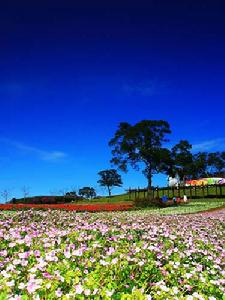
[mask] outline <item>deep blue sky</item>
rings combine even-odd
[[[97,172],[109,167],[110,153],[108,142],[122,120],[133,124],[143,119],[165,119],[172,125],[171,145],[186,137],[193,144],[195,150],[221,150],[225,148],[224,112],[225,108],[225,12],[224,1],[171,1],[140,1],[9,1],[1,5],[0,18],[0,189],[10,188],[13,196],[20,196],[23,184],[29,186],[31,195],[44,194],[73,186],[77,188],[87,185],[95,186],[100,194],[104,191],[97,186]],[[132,171],[124,175],[124,188],[147,185],[142,173]],[[154,184],[165,185],[165,177],[159,176],[154,178]],[[116,193],[124,190],[115,188]]]

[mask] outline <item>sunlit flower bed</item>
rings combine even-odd
[[[141,299],[224,299],[225,281],[224,260],[225,256],[224,243],[224,215],[219,216],[201,215],[177,216],[161,216],[153,215],[147,212],[88,213],[78,214],[72,211],[45,211],[29,210],[10,213],[0,213],[0,299]]]
[[[103,203],[83,204],[68,204],[64,203],[66,204],[0,204],[0,210],[14,210],[35,209],[56,209],[74,211],[79,211],[77,212],[86,211],[92,212],[99,211],[117,211],[128,210],[134,207],[132,206],[134,205],[125,203],[126,204],[120,203],[113,204],[111,203]]]

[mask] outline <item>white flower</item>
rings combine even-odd
[[[70,258],[71,257],[71,253],[69,251],[65,251],[64,254],[66,258]]]
[[[204,300],[204,297],[203,297],[199,294],[196,292],[194,292],[193,295],[194,297],[200,300]]]
[[[84,292],[85,295],[88,296],[92,293],[91,292],[90,289],[85,289]]]
[[[118,262],[118,258],[113,258],[111,262],[112,264],[116,264]]]
[[[18,286],[19,289],[23,290],[26,286],[22,281]]]
[[[21,296],[17,295],[16,295],[13,297],[8,298],[8,300],[21,300]]]
[[[32,273],[34,273],[38,270],[37,269],[36,267],[32,267],[29,271]]]
[[[105,260],[100,260],[100,264],[104,266],[109,265],[109,262],[103,261]]]
[[[166,292],[170,291],[169,290],[169,288],[164,285],[162,285],[160,286],[161,290],[162,290]]]
[[[176,294],[178,294],[179,291],[177,287],[173,287],[172,290],[173,288],[173,293]]]
[[[186,297],[186,300],[193,300],[195,298],[193,296],[189,295]]]
[[[109,298],[110,297],[113,295],[114,291],[115,290],[109,291],[107,289],[106,294]]]
[[[82,256],[83,252],[81,249],[76,249],[78,250],[74,250],[72,253],[72,255],[77,256]]]
[[[9,278],[12,276],[4,270],[0,272],[2,273],[1,274],[4,276],[2,277]]]
[[[187,279],[191,278],[193,275],[190,273],[186,273],[186,275],[185,275]]]
[[[83,289],[82,285],[78,284],[79,285],[76,285],[75,289],[76,287],[76,294],[82,294],[83,293]]]
[[[14,280],[10,280],[12,281],[6,282],[7,287],[8,286],[9,287],[13,287],[15,285],[15,281]]]
[[[95,288],[92,294],[95,295],[97,294],[98,290],[99,289]]]
[[[47,289],[51,288],[51,283],[47,283],[46,286]]]
[[[62,292],[60,288],[58,288],[55,292],[56,297],[60,298],[62,296]]]

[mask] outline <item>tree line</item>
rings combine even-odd
[[[169,141],[168,137],[171,133],[170,125],[167,121],[161,120],[143,120],[133,125],[126,122],[121,122],[113,137],[108,144],[112,147],[112,157],[111,162],[121,170],[127,172],[129,166],[137,170],[141,169],[147,180],[148,184],[148,188],[152,188],[152,178],[154,174],[162,173],[173,177],[178,175],[181,180],[192,179],[211,176],[224,176],[225,170],[225,151],[219,152],[202,152],[192,153],[192,145],[186,140],[181,140],[171,148],[165,146]]]
[[[143,173],[147,180],[148,188],[152,188],[152,178],[154,174],[162,173],[172,177],[178,176],[182,180],[196,179],[201,177],[218,176],[224,176],[225,172],[225,151],[209,152],[201,152],[193,153],[192,145],[185,139],[181,140],[172,147],[168,147],[169,137],[171,133],[170,124],[164,120],[143,120],[133,125],[126,122],[121,122],[115,132],[114,137],[108,142],[111,148],[112,158],[110,162],[115,168],[108,169],[98,172],[99,177],[98,184],[107,189],[109,197],[111,195],[111,191],[114,186],[120,187],[123,185],[121,176],[118,171],[122,171],[127,172],[129,166]],[[85,198],[91,199],[97,196],[94,188],[89,186],[84,186],[78,190],[78,195]],[[27,187],[22,187],[24,198],[28,196],[29,191]],[[8,198],[9,192],[5,189],[1,194],[5,200]],[[65,192],[64,195],[71,196],[75,196],[77,191]]]
[[[170,141],[168,137],[171,133],[170,125],[167,121],[161,120],[143,120],[133,125],[126,122],[121,122],[118,127],[113,138],[109,141],[109,145],[112,149],[112,155],[111,164],[121,171],[127,172],[129,166],[137,170],[141,170],[147,180],[148,188],[152,189],[152,178],[154,174],[162,173],[172,177],[179,176],[180,180],[182,181],[204,177],[217,176],[225,176],[225,151],[209,152],[201,152],[193,153],[192,145],[185,139],[181,140],[172,147],[165,146]],[[98,172],[101,178],[98,182],[101,186],[107,187],[109,196],[111,195],[111,188],[115,186],[122,186],[122,180],[116,169],[111,169]],[[89,194],[93,195],[94,191],[87,187],[78,192]]]

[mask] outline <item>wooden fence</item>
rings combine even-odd
[[[130,189],[128,190],[129,200],[143,199],[152,198],[160,198],[165,195],[169,198],[178,197],[183,198],[184,194],[185,195],[190,199],[211,198],[225,198],[225,185],[202,185],[200,186],[190,186],[168,187],[154,187],[150,190],[151,189],[144,188]]]

